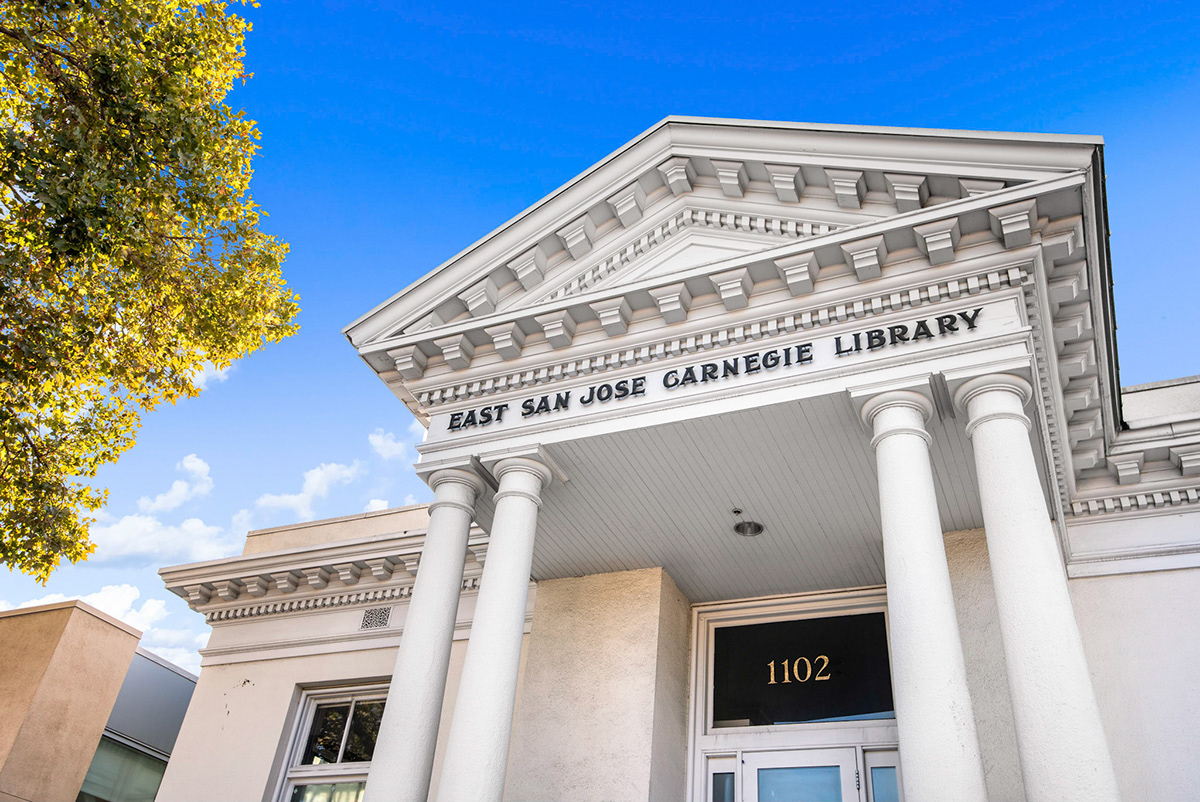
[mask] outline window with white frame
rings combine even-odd
[[[822,798],[885,802],[902,800],[896,725],[887,644],[886,590],[875,587],[706,603],[693,606],[694,661],[691,686],[689,802],[732,802],[743,799]],[[842,790],[823,795],[797,791],[791,784],[803,782],[834,784]]]
[[[387,684],[350,688],[307,690],[302,696],[297,723],[290,747],[280,802],[358,802],[362,799],[387,695]]]

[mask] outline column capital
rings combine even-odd
[[[465,485],[473,490],[475,496],[482,492],[485,486],[485,482],[474,469],[463,468],[443,468],[428,475],[426,480],[430,487],[436,492],[442,484],[455,483]]]
[[[977,428],[988,421],[1006,419],[1018,421],[1029,431],[1032,425],[1030,419],[1024,412],[1024,408],[1033,395],[1032,385],[1023,377],[1007,373],[992,373],[971,378],[963,382],[955,389],[953,397],[956,408],[968,412],[969,420],[966,427],[967,436],[971,438]]]
[[[499,489],[495,496],[496,503],[505,497],[518,496],[528,499],[541,507],[541,492],[553,481],[554,473],[548,466],[533,458],[522,456],[501,459],[492,466],[492,471],[500,484]]]
[[[556,477],[564,484],[570,480],[562,468],[540,443],[527,446],[481,454],[478,458],[478,462],[495,480],[493,486],[499,483],[502,473],[501,465],[516,460],[507,470],[521,470],[524,464],[526,472],[532,472],[541,478],[543,487],[547,485]],[[531,463],[538,467],[533,467],[525,463]]]
[[[891,390],[877,395],[868,400],[862,409],[861,416],[874,433],[870,444],[876,449],[883,440],[894,435],[911,435],[920,438],[927,446],[932,444],[932,439],[925,426],[932,415],[934,408],[933,402],[923,394],[909,390]]]
[[[485,482],[476,469],[467,462],[458,465],[438,467],[425,472],[419,472],[419,476],[434,490],[435,499],[429,506],[430,514],[442,507],[456,508],[466,512],[473,517],[475,513],[475,502],[486,486]]]
[[[979,381],[989,377],[1006,376],[1011,379],[1022,380],[1029,389],[1022,399],[1022,406],[1032,396],[1032,389],[1030,384],[1034,379],[1031,356],[1024,355],[983,364],[943,371],[942,376],[953,401],[956,411],[968,411],[968,396],[976,394],[985,382]]]
[[[923,422],[927,422],[932,416],[935,407],[933,402],[927,395],[917,391],[905,389],[895,389],[881,392],[872,396],[863,403],[859,413],[864,424],[871,428],[875,428],[875,420],[878,414],[885,409],[895,407],[909,407],[919,412]]]
[[[554,477],[554,473],[550,467],[541,461],[531,457],[521,456],[502,459],[493,464],[492,471],[498,480],[502,480],[504,475],[511,472],[518,471],[536,475],[541,481],[544,487],[551,483]]]
[[[1018,396],[1022,407],[1032,398],[1033,391],[1032,386],[1025,378],[1011,373],[989,373],[964,380],[955,390],[953,396],[956,408],[962,411],[967,411],[972,398],[982,393],[993,390],[1007,392]]]
[[[922,420],[927,422],[936,406],[929,373],[917,376],[900,380],[849,388],[847,392],[851,402],[862,423],[868,431],[874,431],[874,417],[885,407],[900,405],[911,406],[921,411],[923,416]]]

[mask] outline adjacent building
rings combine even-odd
[[[79,600],[66,601],[0,612],[0,638],[6,646],[0,652],[0,790],[0,802],[153,802],[197,678],[138,646],[140,631]]]
[[[669,118],[351,324],[344,332],[360,356],[428,430],[415,469],[434,491],[433,504],[250,533],[243,556],[162,570],[164,581],[214,627],[204,666],[158,798],[175,802],[216,798],[300,802],[796,801],[1035,802],[1185,799],[1197,785],[1200,571],[1200,378],[1120,387],[1100,138]]]

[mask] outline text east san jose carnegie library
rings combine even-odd
[[[662,375],[661,384],[668,391],[767,371],[812,365],[814,361],[814,344],[810,342],[747,354],[719,361],[706,362],[666,371]],[[981,308],[917,320],[911,324],[899,324],[835,336],[832,342],[834,357],[841,357],[933,339],[976,329]],[[571,390],[524,399],[520,405],[520,417],[524,419],[570,409],[573,401],[579,406],[586,407],[646,396],[648,377],[644,376],[592,385],[577,395]],[[457,412],[450,415],[447,429],[455,432],[477,427],[504,423],[510,404],[504,403]]]

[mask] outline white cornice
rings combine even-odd
[[[482,279],[496,266],[512,261],[529,243],[540,241],[588,213],[611,217],[608,199],[637,180],[663,182],[656,168],[673,155],[695,156],[711,170],[711,159],[761,164],[800,164],[837,169],[870,169],[900,174],[932,174],[1027,181],[1088,166],[1091,151],[1102,143],[1094,138],[834,126],[820,126],[669,117],[367,314],[347,326],[344,333],[359,346],[383,332],[405,327],[428,311],[437,299],[460,292]]]
[[[366,605],[408,598],[415,578],[425,537],[424,530],[411,534],[353,539],[320,545],[236,557],[163,569],[159,572],[169,590],[188,601],[190,607],[204,614],[209,623],[268,615],[292,613],[350,605]],[[468,542],[463,591],[476,590],[488,539],[475,528]]]
[[[968,215],[1034,197],[1080,186],[1084,180],[1083,174],[1078,172],[1006,189],[989,196],[968,198],[861,224],[825,234],[818,234],[776,247],[685,270],[669,276],[659,276],[622,285],[619,290],[601,288],[523,308],[506,310],[486,317],[462,320],[442,326],[373,342],[360,348],[360,354],[368,356],[415,344],[429,344],[432,353],[432,339],[472,331],[481,331],[484,327],[524,320],[562,308],[564,304],[578,306],[606,300],[618,294],[628,296],[672,284],[706,278],[712,274],[782,259],[810,252],[834,253],[846,243],[902,230],[910,230],[919,225]],[[843,261],[845,256],[835,255],[834,260]]]

